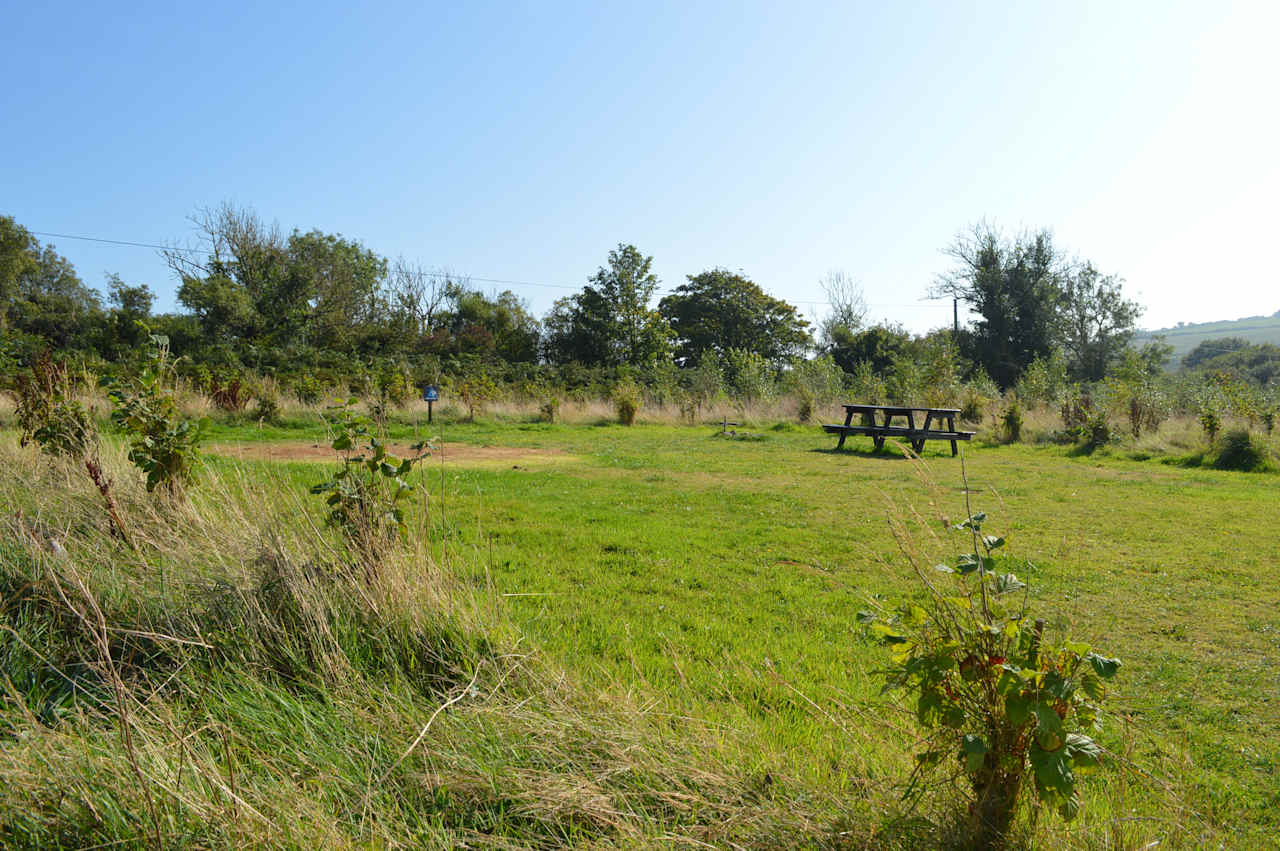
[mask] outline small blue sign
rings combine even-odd
[[[433,402],[438,400],[439,398],[438,388],[434,385],[425,386],[423,397],[424,401]]]

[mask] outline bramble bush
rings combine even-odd
[[[908,797],[922,792],[927,778],[943,767],[953,768],[952,779],[962,778],[971,795],[966,835],[976,848],[997,847],[1007,841],[1028,778],[1040,804],[1053,807],[1065,820],[1075,818],[1080,806],[1078,776],[1101,764],[1105,752],[1089,735],[1100,727],[1100,706],[1106,694],[1105,682],[1116,675],[1121,662],[1095,653],[1088,644],[1064,639],[1053,643],[1044,633],[1045,620],[1030,616],[1028,586],[1012,572],[1002,572],[997,553],[1005,539],[982,533],[986,515],[978,512],[953,528],[970,538],[972,547],[952,563],[936,565],[930,573],[914,565],[926,593],[923,603],[906,603],[894,611],[858,612],[859,621],[890,648],[891,662],[884,674],[886,691],[902,692],[914,699],[915,719],[925,733],[907,789]]]

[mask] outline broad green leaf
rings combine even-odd
[[[865,610],[860,610],[855,614],[855,619],[859,624],[869,625],[875,622],[876,617],[872,612]]]
[[[1043,688],[1054,697],[1062,701],[1069,700],[1077,685],[1073,680],[1064,677],[1056,671],[1048,671],[1044,677]]]
[[[1090,651],[1091,647],[1088,643],[1071,641],[1065,641],[1063,647],[1068,651],[1083,659]]]
[[[1006,538],[988,535],[984,535],[982,538],[984,545],[989,549],[997,549],[1005,545],[1006,541],[1005,539]]]
[[[1095,674],[1091,669],[1086,669],[1081,678],[1081,687],[1086,696],[1095,701],[1100,701],[1105,697],[1106,689],[1100,677]]]
[[[871,631],[881,638],[885,643],[892,644],[902,643],[908,640],[906,636],[902,634],[893,627],[884,623],[874,623],[871,626]]]
[[[1020,727],[1032,718],[1032,701],[1018,693],[1011,693],[1006,698],[1006,714],[1009,721],[1014,727]]]
[[[964,734],[961,747],[966,769],[970,774],[975,773],[981,769],[988,749],[982,738],[974,734]]]
[[[942,563],[934,565],[933,569],[938,572],[943,573],[949,574],[956,573],[954,569],[947,565]]]
[[[999,694],[1009,696],[1021,688],[1021,681],[1015,672],[1008,669],[1008,666],[1002,666],[1003,669],[1000,674],[996,684],[996,689]]]
[[[1105,680],[1114,677],[1121,665],[1120,659],[1104,657],[1090,651],[1085,657],[1090,663],[1096,673]]]
[[[1051,705],[1043,701],[1035,701],[1032,707],[1036,720],[1035,740],[1039,747],[1045,750],[1055,751],[1061,748],[1064,741],[1062,719]]]
[[[338,436],[331,445],[332,448],[336,450],[346,450],[351,448],[353,444],[349,435],[344,434]]]
[[[1034,771],[1035,785],[1042,798],[1052,802],[1071,798],[1075,790],[1075,777],[1072,770],[1070,758],[1065,748],[1050,751],[1033,744],[1029,751],[1029,757]]]
[[[1101,763],[1103,756],[1102,748],[1092,739],[1079,733],[1072,733],[1067,735],[1065,743],[1066,749],[1077,768],[1087,769],[1095,767]]]
[[[1020,590],[1026,587],[1026,584],[1017,578],[1015,574],[1010,573],[996,575],[996,588],[998,593],[1007,593]]]

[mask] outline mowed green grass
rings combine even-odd
[[[931,444],[919,466],[894,453],[830,452],[834,442],[815,427],[760,428],[761,440],[724,440],[707,427],[450,423],[431,430],[448,442],[555,450],[561,455],[456,463],[434,457],[420,476],[438,557],[473,583],[500,595],[533,649],[549,654],[589,683],[624,687],[723,735],[723,744],[776,782],[814,785],[854,797],[904,778],[911,767],[910,719],[882,694],[875,673],[886,657],[856,624],[855,615],[874,596],[891,603],[914,596],[918,587],[889,521],[907,519],[911,544],[928,564],[959,552],[965,542],[943,532],[941,519],[965,516],[960,460]],[[1033,606],[1049,623],[1124,661],[1103,740],[1141,770],[1090,777],[1078,838],[1091,846],[1163,836],[1190,847],[1206,826],[1246,848],[1273,844],[1280,829],[1280,523],[1278,476],[1181,469],[1156,463],[1069,456],[1059,447],[965,447],[973,509],[989,512],[988,529],[1008,537],[1012,569],[1032,581]],[[214,441],[316,438],[318,431],[222,429]],[[318,479],[320,464],[261,464],[304,483]],[[411,426],[398,426],[392,437],[410,437]]]

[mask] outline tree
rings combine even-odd
[[[1203,340],[1182,359],[1182,365],[1184,369],[1194,369],[1205,362],[1222,355],[1248,348],[1251,344],[1246,339],[1239,337],[1225,337]]]
[[[358,242],[315,230],[305,233],[295,230],[286,238],[276,225],[267,226],[254,212],[227,205],[199,212],[194,219],[208,253],[204,260],[193,259],[189,252],[176,249],[164,252],[168,264],[180,279],[179,301],[198,316],[208,340],[260,344],[270,347],[306,345],[349,353],[364,345],[373,325],[386,321],[391,312],[385,286],[388,262]]]
[[[910,333],[901,327],[878,324],[862,330],[852,330],[842,325],[834,328],[832,340],[826,348],[827,352],[844,372],[852,374],[857,370],[859,364],[867,364],[876,375],[886,373],[898,359],[916,355],[916,346]]]
[[[833,269],[820,283],[830,306],[830,310],[825,318],[820,322],[819,327],[822,344],[827,347],[835,345],[838,339],[845,339],[862,328],[866,320],[867,305],[861,285],[843,271]]]
[[[436,309],[429,347],[441,354],[477,354],[495,357],[509,363],[537,361],[540,332],[539,322],[528,311],[527,304],[510,290],[493,296],[488,296],[461,283],[455,283],[446,291],[445,304]]]
[[[1090,263],[1086,262],[1068,270],[1061,276],[1062,292],[1060,301],[1059,340],[1067,359],[1069,374],[1077,380],[1096,381],[1103,378],[1111,365],[1119,359],[1133,337],[1135,322],[1144,309],[1138,304],[1123,297],[1120,280],[1114,276],[1104,276]]]
[[[546,338],[543,356],[555,363],[578,362],[587,365],[621,366],[650,366],[671,353],[672,333],[666,321],[649,306],[659,281],[651,271],[652,257],[643,256],[633,245],[620,244],[609,254],[608,265],[600,268],[580,293],[557,301],[545,320]]]
[[[960,334],[961,353],[983,367],[1002,389],[1012,387],[1028,364],[1050,353],[1056,336],[1065,260],[1054,247],[1051,234],[1046,230],[1021,234],[1009,240],[989,224],[981,223],[959,236],[945,252],[958,264],[938,278],[933,293],[962,299],[980,318]]]
[[[112,357],[119,360],[127,351],[139,349],[147,340],[147,331],[141,324],[150,318],[154,295],[146,285],[131,286],[127,284],[116,274],[108,274],[108,301],[111,306],[110,329]]]
[[[808,329],[809,323],[798,315],[795,307],[768,295],[750,279],[722,268],[718,268],[687,277],[688,282],[659,302],[659,313],[674,331],[677,341],[676,360],[683,365],[699,362],[707,352],[722,358],[730,349],[753,352],[775,365],[802,355],[812,342]]]
[[[42,338],[55,348],[86,348],[91,346],[102,314],[102,306],[98,295],[81,281],[72,264],[49,246],[44,246],[27,230],[10,217],[0,215],[0,330],[14,330]]]

